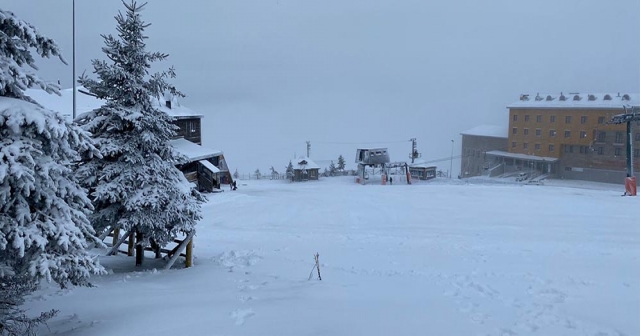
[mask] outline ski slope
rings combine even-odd
[[[196,262],[194,268],[160,271],[162,262],[146,258],[145,270],[134,270],[132,259],[122,256],[101,258],[111,274],[94,279],[95,288],[75,288],[64,290],[49,286],[33,295],[26,306],[34,313],[52,308],[61,309],[42,334],[77,335],[430,335],[609,335],[640,335],[640,262],[640,232],[636,210],[640,201],[638,197],[620,197],[621,186],[557,183],[534,186],[491,184],[480,181],[470,184],[439,179],[412,185],[356,185],[350,177],[295,184],[282,181],[240,181],[237,191],[210,195],[195,243]],[[322,281],[308,279],[316,251],[320,256]]]

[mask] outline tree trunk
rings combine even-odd
[[[129,235],[128,242],[127,256],[134,256],[134,234],[132,231]]]
[[[141,266],[144,258],[144,247],[142,242],[143,240],[143,233],[139,231],[136,228],[136,256],[135,254],[136,262],[136,266]]]
[[[155,254],[155,258],[158,259],[162,258],[160,245],[156,243],[154,239],[150,239],[150,244]]]

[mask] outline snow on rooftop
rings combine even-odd
[[[39,89],[29,89],[25,91],[26,95],[32,98],[46,108],[52,110],[62,113],[67,118],[71,120],[73,112],[73,88],[60,90],[61,96],[54,94],[50,94],[43,90]],[[175,97],[171,101],[172,108],[168,108],[164,99],[159,99],[154,96],[151,100],[155,107],[164,112],[177,119],[191,117],[203,117],[203,115],[195,112],[189,108],[182,106]],[[76,87],[76,111],[78,115],[100,108],[103,105],[104,101],[83,92],[89,91],[82,87]]]
[[[494,151],[487,151],[486,154],[491,155],[503,157],[506,157],[518,159],[534,161],[538,161],[553,162],[558,161],[558,159],[553,157],[547,157],[531,155],[524,154],[518,153],[513,153],[502,151],[496,150],[492,150]]]
[[[480,136],[494,137],[501,138],[508,138],[508,130],[506,126],[486,125],[481,125],[460,133],[463,135]]]
[[[300,169],[298,170],[307,169],[320,169],[320,166],[314,162],[314,161],[309,158],[305,156],[300,156],[299,158],[292,160],[293,165],[295,170],[296,169]]]
[[[537,95],[522,94],[519,100],[507,106],[509,108],[580,108],[603,109],[613,109],[618,108],[622,109],[623,105],[640,106],[640,94],[614,93],[561,93],[559,94],[535,94]]]
[[[409,167],[418,168],[437,168],[437,167],[430,163],[428,163],[424,161],[418,161],[411,164],[408,164]]]
[[[179,152],[183,154],[188,157],[190,161],[196,161],[205,159],[221,155],[223,152],[219,150],[215,150],[207,148],[184,139],[181,138],[179,139],[170,140],[171,145]]]
[[[220,169],[219,169],[210,162],[207,160],[200,160],[199,162],[203,165],[213,173],[219,173],[220,171]]]

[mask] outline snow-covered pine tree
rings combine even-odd
[[[337,163],[337,168],[340,172],[344,172],[346,165],[346,163],[344,157],[341,155],[340,154]]]
[[[294,169],[292,163],[291,159],[287,167],[286,168],[286,174],[287,178],[292,178],[294,175]]]
[[[48,84],[37,76],[32,51],[43,57],[60,56],[59,48],[53,40],[44,36],[32,25],[18,18],[11,12],[0,9],[0,334],[23,335],[33,334],[33,328],[51,317],[55,312],[47,312],[36,318],[29,318],[20,309],[24,296],[36,289],[41,280],[53,281],[64,287],[68,285],[88,285],[89,275],[104,272],[97,259],[85,251],[89,243],[99,243],[87,217],[92,207],[85,190],[80,187],[69,165],[80,156],[79,150],[86,158],[98,153],[87,133],[66,121],[59,113],[45,109],[23,92],[28,88],[37,87],[51,93],[59,93],[57,86]]]
[[[333,161],[331,161],[329,168],[329,172],[330,176],[335,176],[337,172],[337,169]]]
[[[206,199],[191,186],[176,165],[186,162],[187,158],[177,152],[170,144],[170,139],[176,135],[177,127],[173,125],[171,117],[156,106],[160,93],[170,92],[174,96],[185,96],[166,80],[175,77],[174,69],[149,75],[152,62],[165,60],[169,56],[163,53],[146,51],[144,30],[150,25],[142,21],[140,13],[145,6],[133,2],[124,4],[126,11],[115,16],[118,36],[102,35],[106,46],[101,48],[111,62],[100,60],[92,61],[97,80],[82,76],[79,81],[87,90],[106,103],[102,107],[79,117],[77,121],[85,130],[91,132],[103,157],[84,161],[77,171],[79,177],[88,189],[96,210],[91,218],[95,229],[102,231],[108,226],[121,232],[135,232],[139,242],[136,246],[136,266],[142,263],[142,249],[153,241],[155,245],[164,246],[180,233],[192,232],[201,216],[201,204]]]
[[[240,175],[238,171],[238,169],[236,169],[233,175],[234,179],[238,179]]]

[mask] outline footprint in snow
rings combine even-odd
[[[255,315],[255,314],[252,309],[237,309],[230,314],[230,318],[235,319],[235,325],[240,326],[244,324],[246,320],[247,319]]]

